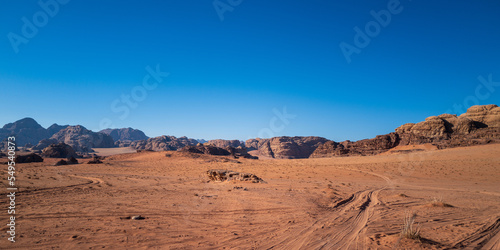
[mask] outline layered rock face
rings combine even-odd
[[[500,108],[496,105],[484,105],[480,106],[473,106],[468,109],[466,113],[462,114],[459,118],[466,118],[475,121],[481,127],[485,126],[491,128],[500,128]]]
[[[431,143],[436,145],[440,148],[463,146],[486,143],[490,140],[500,139],[498,135],[500,128],[500,108],[496,105],[484,105],[480,106],[473,106],[468,109],[467,112],[459,116],[447,114],[427,118],[425,121],[415,124],[406,124],[396,129],[396,133],[398,133],[401,139],[400,144],[405,145],[414,144]]]
[[[282,159],[308,158],[316,149],[316,148],[329,140],[321,137],[275,137],[268,139],[259,139],[261,138],[247,140],[246,142],[247,148],[252,149],[258,150],[259,155],[275,158]]]
[[[395,133],[389,133],[391,134],[375,136],[375,138],[362,140],[354,142],[350,141],[346,141],[338,143],[333,141],[329,141],[321,145],[315,150],[311,156],[311,158],[325,157],[338,156],[354,156],[359,155],[361,156],[378,154],[386,151],[398,145],[399,141],[399,136]]]
[[[429,117],[424,121],[415,124],[411,123],[405,124],[397,128],[394,133],[378,136],[372,139],[367,139],[354,142],[347,141],[339,143],[331,141],[325,143],[318,147],[311,157],[324,157],[337,156],[360,155],[371,155],[381,153],[399,145],[410,145],[431,143],[439,148],[443,148],[474,145],[500,141],[500,108],[496,105],[485,105],[481,106],[473,106],[467,110],[467,112],[459,116],[449,114],[445,114]]]
[[[246,146],[241,141],[237,140],[226,140],[219,139],[215,140],[210,140],[203,144],[210,145],[211,145],[222,148],[231,147],[236,148],[241,146],[242,147]]]
[[[167,136],[162,136],[157,137],[153,138],[150,138],[146,140],[135,141],[130,144],[130,147],[140,150],[166,151],[169,150],[177,150],[186,146],[193,146],[198,144],[198,141],[185,137],[181,137],[177,138],[173,136]]]
[[[92,148],[109,148],[114,147],[114,142],[111,136],[102,133],[98,133],[91,131],[80,125],[75,126],[69,126],[61,130],[52,136],[51,139],[54,139],[58,142],[63,142],[71,146],[75,151],[80,152],[93,152]]]

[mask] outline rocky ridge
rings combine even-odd
[[[210,140],[204,143],[206,145],[210,145],[222,148],[231,147],[236,148],[242,146],[240,147],[244,147],[245,145],[245,144],[238,140],[227,140],[217,139],[215,140]]]
[[[53,135],[50,139],[54,139],[58,142],[63,142],[71,146],[75,151],[80,152],[93,152],[92,148],[109,148],[114,147],[114,142],[112,137],[106,134],[102,133],[97,133],[87,129],[79,124],[75,126],[69,126]]]
[[[444,148],[484,144],[500,141],[500,108],[496,105],[471,106],[467,112],[459,116],[450,114],[444,114],[437,116],[432,116],[419,123],[411,123],[405,124],[395,129],[395,132],[385,135],[380,135],[374,138],[362,140],[354,142],[347,141],[338,143],[331,141],[319,146],[311,156],[312,157],[346,156],[355,155],[371,155],[384,152],[399,145],[415,145],[429,143],[434,145],[438,148]]]
[[[164,135],[158,137],[150,138],[146,140],[134,141],[129,146],[138,150],[149,150],[158,151],[177,150],[186,146],[193,146],[198,144],[198,141],[184,137],[179,137],[179,138],[172,136],[168,136]]]

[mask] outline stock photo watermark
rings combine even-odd
[[[476,86],[474,91],[474,95],[470,95],[464,98],[463,103],[461,104],[454,103],[452,109],[449,109],[445,112],[449,114],[455,113],[456,114],[461,114],[466,112],[466,108],[475,105],[479,105],[481,101],[488,99],[495,91],[495,87],[500,87],[500,82],[493,81],[493,77],[490,73],[486,79],[484,76],[478,76],[478,80],[479,82]]]
[[[375,38],[381,33],[382,29],[387,27],[391,23],[393,16],[400,14],[404,9],[399,0],[390,0],[387,4],[387,8],[379,11],[371,10],[370,14],[374,20],[369,21],[365,24],[363,29],[357,26],[354,27],[355,35],[354,35],[352,44],[345,42],[340,42],[339,46],[347,62],[348,63],[352,63],[352,54],[360,54],[362,49],[366,48],[371,42]]]
[[[269,126],[261,129],[258,133],[258,138],[270,138],[275,137],[275,134],[281,132],[290,124],[290,120],[294,119],[298,116],[297,115],[288,113],[285,105],[282,110],[282,112],[276,108],[273,108],[273,110],[274,116],[270,119],[269,124]],[[251,139],[251,137],[248,138]]]
[[[22,24],[21,29],[19,33],[10,32],[6,35],[15,53],[19,53],[20,46],[23,44],[28,44],[30,40],[36,36],[41,28],[45,27],[49,22],[50,19],[55,17],[59,13],[61,6],[65,5],[71,0],[39,0],[38,4],[41,10],[34,13],[30,19],[25,16],[21,17]]]
[[[8,160],[7,165],[7,176],[8,174],[7,181],[8,181],[7,190],[8,207],[7,213],[9,217],[9,222],[7,225],[8,229],[7,233],[9,237],[7,239],[12,242],[15,242],[16,234],[16,193],[17,189],[16,180],[16,165],[15,161],[16,155],[16,137],[11,136],[7,138]]]
[[[124,120],[130,115],[131,109],[136,109],[139,103],[143,102],[148,96],[148,92],[153,90],[157,88],[159,84],[163,82],[165,78],[169,76],[169,72],[162,72],[158,63],[154,69],[148,66],[144,69],[148,72],[143,79],[142,84],[136,86],[131,89],[129,93],[125,94],[121,94],[120,98],[115,99],[111,104],[110,108],[112,112],[118,115],[118,119]],[[99,124],[99,128],[102,130],[113,126],[113,121],[109,118],[102,118]]]
[[[244,0],[214,0],[213,3],[213,5],[218,16],[220,20],[220,21],[224,21],[224,14],[229,11],[230,12],[234,11],[235,7],[239,6],[243,1]]]

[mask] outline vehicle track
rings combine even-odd
[[[68,191],[68,188],[74,189],[75,188],[79,188],[87,186],[93,186],[101,184],[105,183],[104,182],[103,180],[98,178],[92,177],[88,177],[73,175],[67,175],[75,178],[79,178],[84,179],[89,181],[85,183],[76,184],[72,185],[62,186],[43,188],[24,190],[22,190],[15,193],[18,194],[22,195],[29,194],[34,194],[42,192],[61,190]]]
[[[450,249],[500,249],[500,217],[497,217],[489,223],[485,225],[478,230],[474,233],[462,240],[454,244]]]
[[[304,224],[304,227],[300,226],[291,233],[281,234],[271,243],[260,246],[267,249],[279,248],[290,249],[348,249],[355,244],[359,243],[360,239],[364,237],[368,221],[373,217],[376,207],[379,203],[378,194],[386,188],[379,188],[381,189],[367,190],[354,193],[346,199],[338,202],[331,207],[318,214],[318,219],[308,226]]]

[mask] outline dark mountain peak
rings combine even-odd
[[[12,130],[12,131],[17,130],[19,130],[25,128],[33,129],[37,129],[44,128],[39,124],[32,118],[28,117],[19,120],[13,123],[9,123],[5,125],[4,125],[3,129]]]

